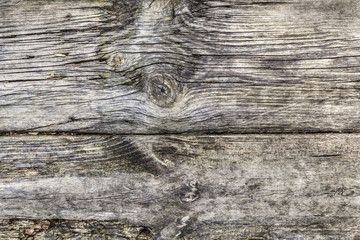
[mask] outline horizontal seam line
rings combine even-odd
[[[33,137],[40,136],[59,136],[57,137],[66,136],[117,136],[130,137],[132,136],[137,137],[168,136],[231,136],[235,136],[258,135],[277,135],[279,136],[284,135],[293,136],[300,135],[298,136],[307,135],[329,135],[327,134],[340,135],[359,134],[360,136],[360,131],[347,131],[323,131],[291,132],[242,132],[180,132],[154,133],[120,133],[82,132],[66,132],[58,131],[60,132],[28,131],[0,131],[0,137],[24,137],[29,136]]]

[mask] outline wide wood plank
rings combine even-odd
[[[133,234],[139,234],[139,227],[145,227],[144,237],[160,239],[189,238],[200,239],[358,239],[360,219],[359,156],[360,134],[307,134],[303,135],[236,135],[182,136],[178,135],[160,136],[13,136],[0,137],[0,155],[2,170],[0,174],[0,204],[1,234],[22,234],[26,231],[50,237],[62,230],[70,236],[102,236],[113,237],[125,235],[123,228],[135,229]],[[110,226],[101,232],[94,230],[100,226]],[[77,232],[74,228],[80,228],[84,232]],[[52,223],[50,219],[62,219]]]
[[[360,39],[359,2],[355,0],[292,0],[260,1],[254,0],[224,1],[166,0],[90,1],[86,0],[70,1],[27,1],[1,0],[0,8],[0,132],[22,132],[33,131],[50,132],[61,131],[91,133],[137,133],[142,134],[200,132],[214,133],[317,132],[359,132],[360,98],[359,83]]]

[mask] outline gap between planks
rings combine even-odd
[[[16,137],[39,136],[117,136],[121,137],[132,136],[146,137],[166,136],[200,136],[235,136],[258,135],[278,135],[282,136],[290,135],[288,136],[297,135],[329,135],[327,134],[339,135],[360,134],[360,131],[333,131],[295,132],[168,132],[155,134],[151,133],[115,133],[83,132],[61,132],[63,131],[55,132],[44,132],[26,131],[4,132],[0,132],[0,137]]]

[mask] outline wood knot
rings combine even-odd
[[[112,67],[116,70],[119,67],[127,63],[127,58],[126,60],[125,56],[118,52],[116,52],[111,54],[103,56],[102,59],[106,59],[107,61],[106,60],[107,65],[111,66]]]
[[[161,107],[171,107],[174,103],[176,101],[177,95],[177,91],[178,91],[176,82],[169,77],[159,76],[150,79],[147,86],[147,90],[149,95],[150,100],[157,105]]]

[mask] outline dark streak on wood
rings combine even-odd
[[[0,220],[0,239],[14,240],[21,239],[25,240],[44,239],[72,240],[79,239],[107,239],[126,240],[130,239],[145,240],[154,239],[152,231],[150,228],[138,226],[128,226],[115,221],[96,221],[92,220],[88,221],[64,220],[59,219],[37,220],[13,219],[8,220]]]

